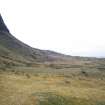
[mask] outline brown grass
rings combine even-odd
[[[36,105],[38,104],[38,100],[37,96],[33,96],[33,94],[43,92],[50,92],[59,94],[60,96],[67,97],[74,97],[79,99],[80,98],[87,100],[100,101],[105,101],[105,80],[99,80],[101,79],[83,77],[68,78],[63,76],[47,74],[34,75],[30,73],[30,74],[25,73],[23,74],[20,73],[16,74],[12,72],[1,72],[0,75],[0,105]],[[79,79],[80,78],[82,79]]]

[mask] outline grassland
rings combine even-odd
[[[65,55],[51,51],[45,50],[36,49],[31,47],[20,41],[13,36],[11,35],[4,22],[1,16],[0,17],[0,105],[105,105],[105,59],[103,58],[99,59],[95,58],[81,57],[74,57]]]
[[[15,67],[10,69],[3,71],[5,70],[0,70],[0,105],[105,105],[105,71],[103,70],[98,70],[92,69],[83,71],[82,69],[78,68],[65,68],[59,69],[47,67]]]

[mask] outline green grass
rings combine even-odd
[[[70,97],[66,97],[59,95],[58,96],[55,92],[55,94],[50,92],[45,92],[47,93],[44,92],[42,93],[37,93],[33,95],[37,97],[38,97],[38,104],[36,105],[105,105],[105,101],[100,102],[96,101],[96,102],[92,100],[88,100],[80,98]]]
[[[53,93],[41,93],[39,94],[39,100],[38,101],[39,101],[38,105],[89,105],[85,103],[88,103],[88,101],[86,102],[83,100],[82,101],[81,100],[78,101],[78,99],[75,99],[75,98],[68,98],[68,97],[64,97]],[[38,98],[38,95],[37,95]],[[81,102],[80,101],[81,101]]]

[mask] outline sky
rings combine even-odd
[[[82,56],[105,57],[105,0],[0,0],[0,11],[4,19],[4,20],[10,31],[15,37],[33,47],[46,50],[51,50],[74,56]]]

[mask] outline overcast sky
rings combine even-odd
[[[47,49],[71,55],[86,56],[90,56],[105,57],[105,0],[0,0],[0,10],[5,22],[13,35],[22,41],[32,46],[33,47],[47,50]]]

